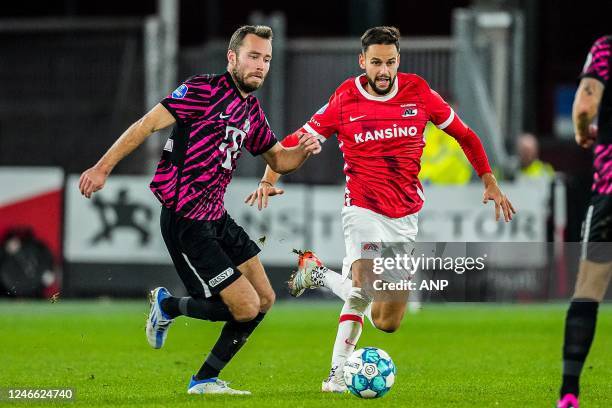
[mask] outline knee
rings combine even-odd
[[[259,301],[260,299],[260,312],[265,313],[271,309],[276,300],[274,291],[270,290],[270,291],[260,296]]]
[[[573,298],[587,299],[591,299],[595,301],[600,302],[604,299],[607,288],[612,275],[612,262],[604,263],[598,263],[586,260],[581,260],[579,271],[577,278]]]
[[[244,302],[237,306],[231,309],[232,315],[236,321],[241,322],[245,322],[253,320],[260,312],[260,303],[258,298],[254,300],[249,302]]]
[[[400,326],[401,322],[396,319],[381,317],[383,318],[374,318],[374,324],[376,328],[380,330],[388,333],[392,333],[398,330]]]
[[[582,284],[578,283],[577,284],[573,294],[572,299],[587,299],[591,301],[598,302],[602,302],[605,296],[607,286],[599,286],[590,282],[583,282]]]

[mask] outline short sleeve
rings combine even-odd
[[[264,153],[273,147],[278,142],[261,107],[257,101],[249,112],[249,127],[247,137],[245,144],[245,148],[254,156]]]
[[[188,79],[178,86],[174,91],[160,102],[172,115],[180,125],[186,126],[190,125],[206,114],[208,107],[211,94],[211,88],[208,77],[204,76],[195,76]]]
[[[337,133],[340,122],[339,117],[340,117],[339,98],[337,93],[334,93],[326,104],[321,107],[311,118],[307,123],[303,125],[302,129],[311,134],[317,137],[318,140],[322,143],[334,134]]]
[[[581,79],[587,77],[594,78],[600,81],[605,85],[606,85],[609,79],[610,71],[610,62],[612,37],[608,36],[606,37],[602,37],[595,41],[591,48],[587,57],[581,74],[579,78]]]
[[[455,117],[455,113],[448,103],[435,91],[430,88],[426,83],[425,85],[425,99],[427,102],[427,107],[430,113],[430,121],[437,127],[442,130],[449,126],[453,121]]]

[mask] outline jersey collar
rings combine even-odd
[[[226,71],[223,75],[224,75],[231,89],[233,89],[240,99],[240,100],[244,101],[245,100],[251,96],[251,94],[249,94],[245,97],[243,96],[238,88],[237,84],[235,83],[233,78],[229,72],[230,71]]]
[[[387,95],[379,96],[375,96],[370,94],[366,91],[361,83],[360,79],[366,75],[362,74],[355,78],[355,83],[357,88],[363,96],[367,99],[375,101],[382,101],[380,102],[388,101],[394,97],[395,97],[398,92],[399,86],[399,75],[397,75],[394,83],[393,88]]]

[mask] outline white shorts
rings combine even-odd
[[[345,242],[346,255],[343,260],[342,275],[345,280],[349,276],[352,264],[358,259],[373,259],[381,256],[382,243],[411,243],[415,242],[418,229],[418,213],[412,214],[399,218],[391,218],[367,209],[355,206],[349,206],[342,209],[342,220]]]

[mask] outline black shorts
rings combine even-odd
[[[612,196],[608,195],[593,195],[584,220],[582,228],[582,258],[593,262],[602,263],[606,263],[612,261]]]
[[[169,209],[162,207],[161,216],[161,227],[162,235],[175,267],[190,296],[208,298],[218,294],[242,275],[236,267],[259,253],[260,249],[249,237],[242,227],[238,226],[226,212],[220,219],[211,221],[201,221],[184,218]]]

